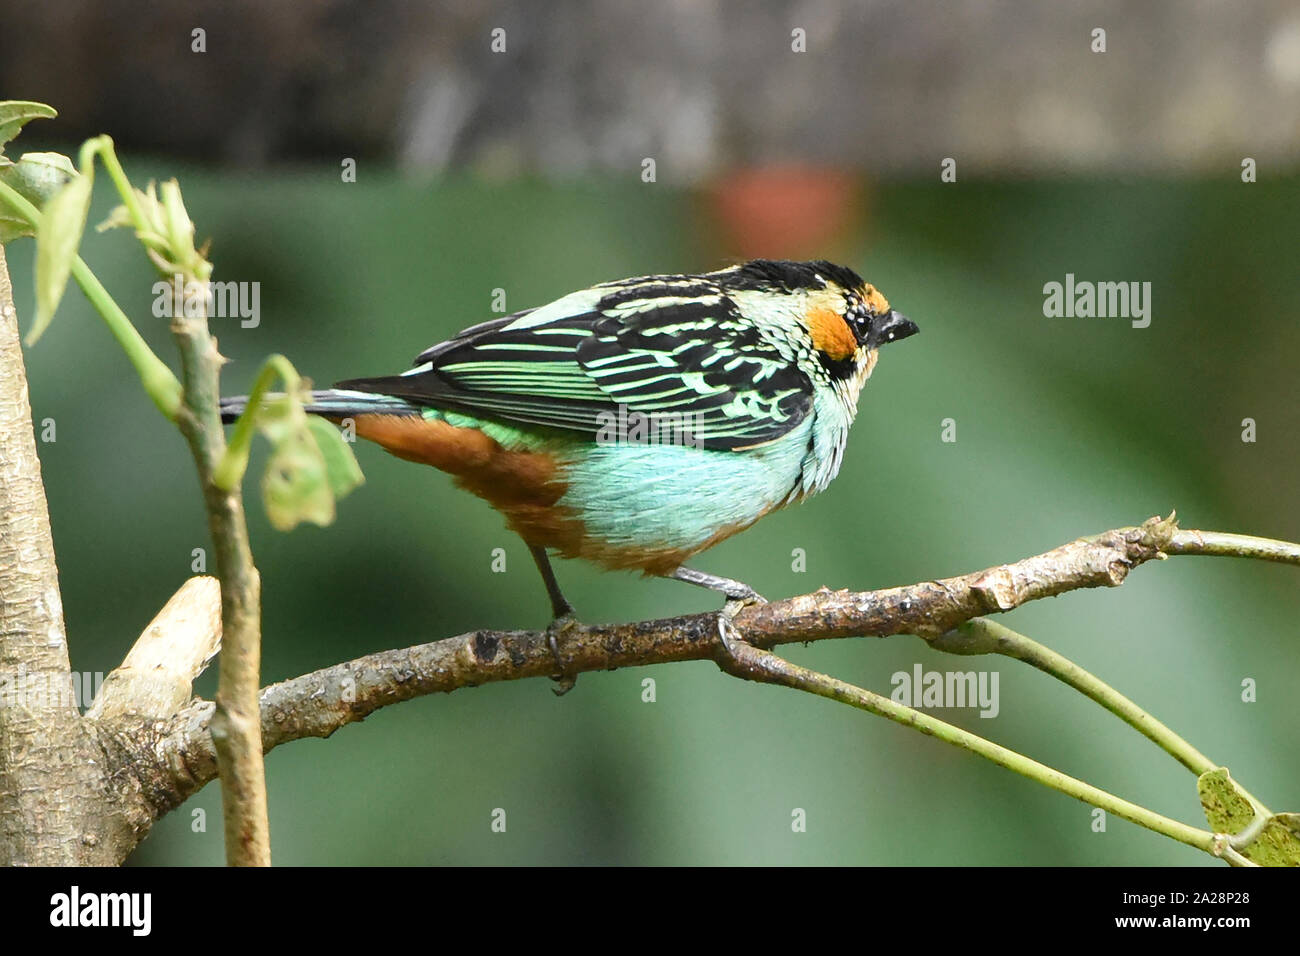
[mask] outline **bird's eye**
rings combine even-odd
[[[859,342],[865,341],[868,334],[871,314],[862,302],[851,302],[845,317]]]

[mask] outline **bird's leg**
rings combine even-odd
[[[742,582],[681,566],[668,574],[671,578],[719,592],[727,598],[728,602],[739,602],[741,606],[766,603],[765,599],[753,589]]]
[[[554,689],[557,695],[562,695],[572,689],[577,678],[565,675],[564,662],[560,655],[557,640],[557,633],[574,620],[574,609],[561,592],[545,548],[529,544],[529,549],[545,585],[552,606],[553,620],[546,630],[549,645],[557,666],[557,673],[553,678],[560,686]]]
[[[723,594],[727,600],[718,618],[719,639],[728,656],[734,657],[731,641],[733,636],[737,637],[732,620],[745,606],[767,603],[765,599],[752,588],[742,582],[681,566],[667,576],[674,579],[710,589]]]
[[[552,605],[553,619],[560,619],[574,615],[574,609],[564,596],[559,587],[545,548],[539,546],[529,545],[529,549],[543,580],[549,598]]]

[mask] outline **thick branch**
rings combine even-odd
[[[958,577],[871,592],[821,591],[744,610],[733,620],[745,641],[759,647],[861,635],[919,634],[933,639],[966,620],[1080,588],[1120,585],[1130,570],[1145,561],[1159,558],[1177,530],[1172,517],[1076,541],[1025,560]],[[261,692],[262,742],[266,750],[295,739],[326,736],[384,706],[423,695],[499,681],[549,676],[556,670],[545,631],[477,631],[428,644],[377,653],[267,687]],[[567,674],[687,660],[719,659],[718,615],[708,613],[660,620],[596,626],[570,625],[558,639]],[[150,745],[156,779],[153,792],[166,795],[160,813],[183,800],[216,776],[214,752],[205,728],[214,711],[211,702],[197,701],[161,727]]]

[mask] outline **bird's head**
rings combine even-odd
[[[915,323],[891,308],[884,296],[852,270],[823,260],[804,262],[756,260],[735,268],[733,281],[746,288],[769,295],[776,294],[797,305],[791,312],[799,326],[799,338],[805,337],[818,364],[835,387],[846,390],[853,402],[874,367],[880,346],[911,336],[919,330]]]

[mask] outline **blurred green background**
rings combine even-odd
[[[824,495],[769,518],[694,562],[778,597],[834,587],[877,588],[967,573],[1176,508],[1184,526],[1299,540],[1300,366],[1300,21],[1290,0],[1228,5],[1090,0],[1078,4],[701,0],[691,4],[502,0],[136,3],[132,17],[92,0],[13,3],[0,20],[0,96],[51,102],[61,118],[31,125],[8,151],[75,150],[84,136],[110,132],[135,183],[177,176],[220,279],[260,283],[261,324],[216,319],[228,393],[246,393],[265,355],[281,351],[317,383],[398,372],[423,348],[490,316],[495,289],[515,311],[603,280],[655,272],[708,271],[751,256],[829,258],[858,269],[922,330],[885,353],[865,393],[840,477]],[[587,674],[560,700],[541,679],[477,688],[392,706],[326,740],[295,741],[268,755],[273,856],[279,864],[1211,864],[1208,857],[1114,818],[1097,834],[1090,808],[911,730],[815,697],[730,679],[709,662]],[[357,446],[367,483],[342,502],[335,526],[278,533],[267,524],[255,484],[267,452],[259,439],[247,487],[252,540],[263,580],[266,683],[367,654],[489,627],[544,627],[548,606],[526,550],[489,508],[436,472]],[[1177,730],[1275,809],[1300,809],[1297,568],[1183,556],[1140,568],[1120,590],[1078,592],[1020,609],[1001,620],[1078,661]],[[109,672],[209,544],[197,484],[184,442],[149,403],[106,329],[74,288],[42,341],[27,351],[35,422],[54,420],[57,441],[40,444],[75,669]],[[1009,660],[942,656],[911,636],[788,646],[791,659],[887,694],[900,670],[997,670],[1001,712],[937,710],[936,714],[1103,788],[1190,823],[1203,824],[1192,775],[1128,727],[1046,676]],[[558,561],[559,579],[585,621],[635,620],[717,607],[697,589]],[[154,270],[127,234],[88,235],[81,251],[160,355],[175,360],[166,320],[152,318]],[[160,822],[131,862],[209,865],[223,860],[219,789],[212,785]],[[1116,318],[1044,318],[1043,285],[1077,279],[1152,283],[1151,327]],[[31,242],[6,247],[24,329],[33,315]],[[108,214],[111,189],[101,177],[91,222]],[[1242,182],[1242,158],[1258,162],[1258,182]],[[357,160],[357,182],[340,181],[345,158]],[[957,182],[940,182],[944,159],[956,160]],[[794,548],[807,552],[806,573],[791,571]]]
[[[773,598],[828,587],[874,588],[972,571],[1177,507],[1184,525],[1298,539],[1295,372],[1300,323],[1293,239],[1300,184],[1226,182],[1123,181],[877,185],[868,223],[836,249],[919,323],[923,334],[886,352],[866,392],[841,476],[825,495],[770,518],[695,563],[743,579]],[[542,680],[483,687],[388,708],[324,741],[297,741],[268,755],[274,852],[278,863],[936,863],[1049,864],[1198,863],[1199,854],[1118,820],[1093,834],[1089,808],[904,728],[813,697],[733,681],[707,662],[584,675],[562,700]],[[492,288],[506,288],[511,309],[539,303],[597,280],[648,271],[699,270],[723,264],[696,193],[655,184],[409,181],[378,173],[344,186],[328,168],[237,177],[127,157],[135,179],[178,173],[201,235],[211,235],[218,277],[261,281],[263,318],[255,330],[217,321],[228,391],[245,391],[263,355],[281,350],[318,382],[398,370],[422,347],[486,316]],[[265,681],[275,681],[369,652],[488,627],[543,626],[547,606],[525,549],[486,505],[452,487],[449,478],[358,445],[367,483],[342,503],[336,526],[277,533],[268,526],[250,481],[250,525],[265,592]],[[1293,758],[1299,598],[1294,569],[1222,559],[1182,558],[1141,568],[1121,590],[1079,592],[1008,614],[1004,621],[1074,658],[1163,719],[1278,809],[1297,805],[1300,773]],[[208,545],[197,489],[183,443],[150,405],[100,322],[75,290],[28,359],[35,419],[54,418],[58,441],[41,445],[75,670],[108,672],[190,569],[192,549]],[[1001,714],[940,710],[940,715],[1107,789],[1193,823],[1200,819],[1192,776],[1116,720],[1039,673],[998,659],[944,657],[910,636],[789,647],[792,659],[880,691],[911,668],[1000,671]],[[687,587],[560,562],[557,573],[586,621],[628,620],[710,608],[711,598]],[[1041,286],[1065,275],[1152,281],[1153,322],[1144,330],[1117,319],[1044,319]],[[162,821],[132,859],[140,864],[216,863],[223,859],[218,789],[213,785]],[[89,236],[82,251],[161,355],[173,354],[164,321],[150,318],[150,266],[125,234]],[[9,247],[21,316],[32,315],[30,242]],[[792,548],[807,549],[807,573],[791,572]],[[794,807],[808,811],[807,833],[790,832]],[[491,550],[506,549],[508,572],[491,573]],[[490,813],[507,810],[507,834],[491,833]],[[1258,703],[1241,702],[1243,679],[1258,681]],[[1241,442],[1244,417],[1258,421],[1258,442]],[[940,442],[942,419],[956,419],[957,442]],[[642,703],[642,680],[655,679],[657,702]],[[196,808],[207,811],[207,832],[192,832]]]

